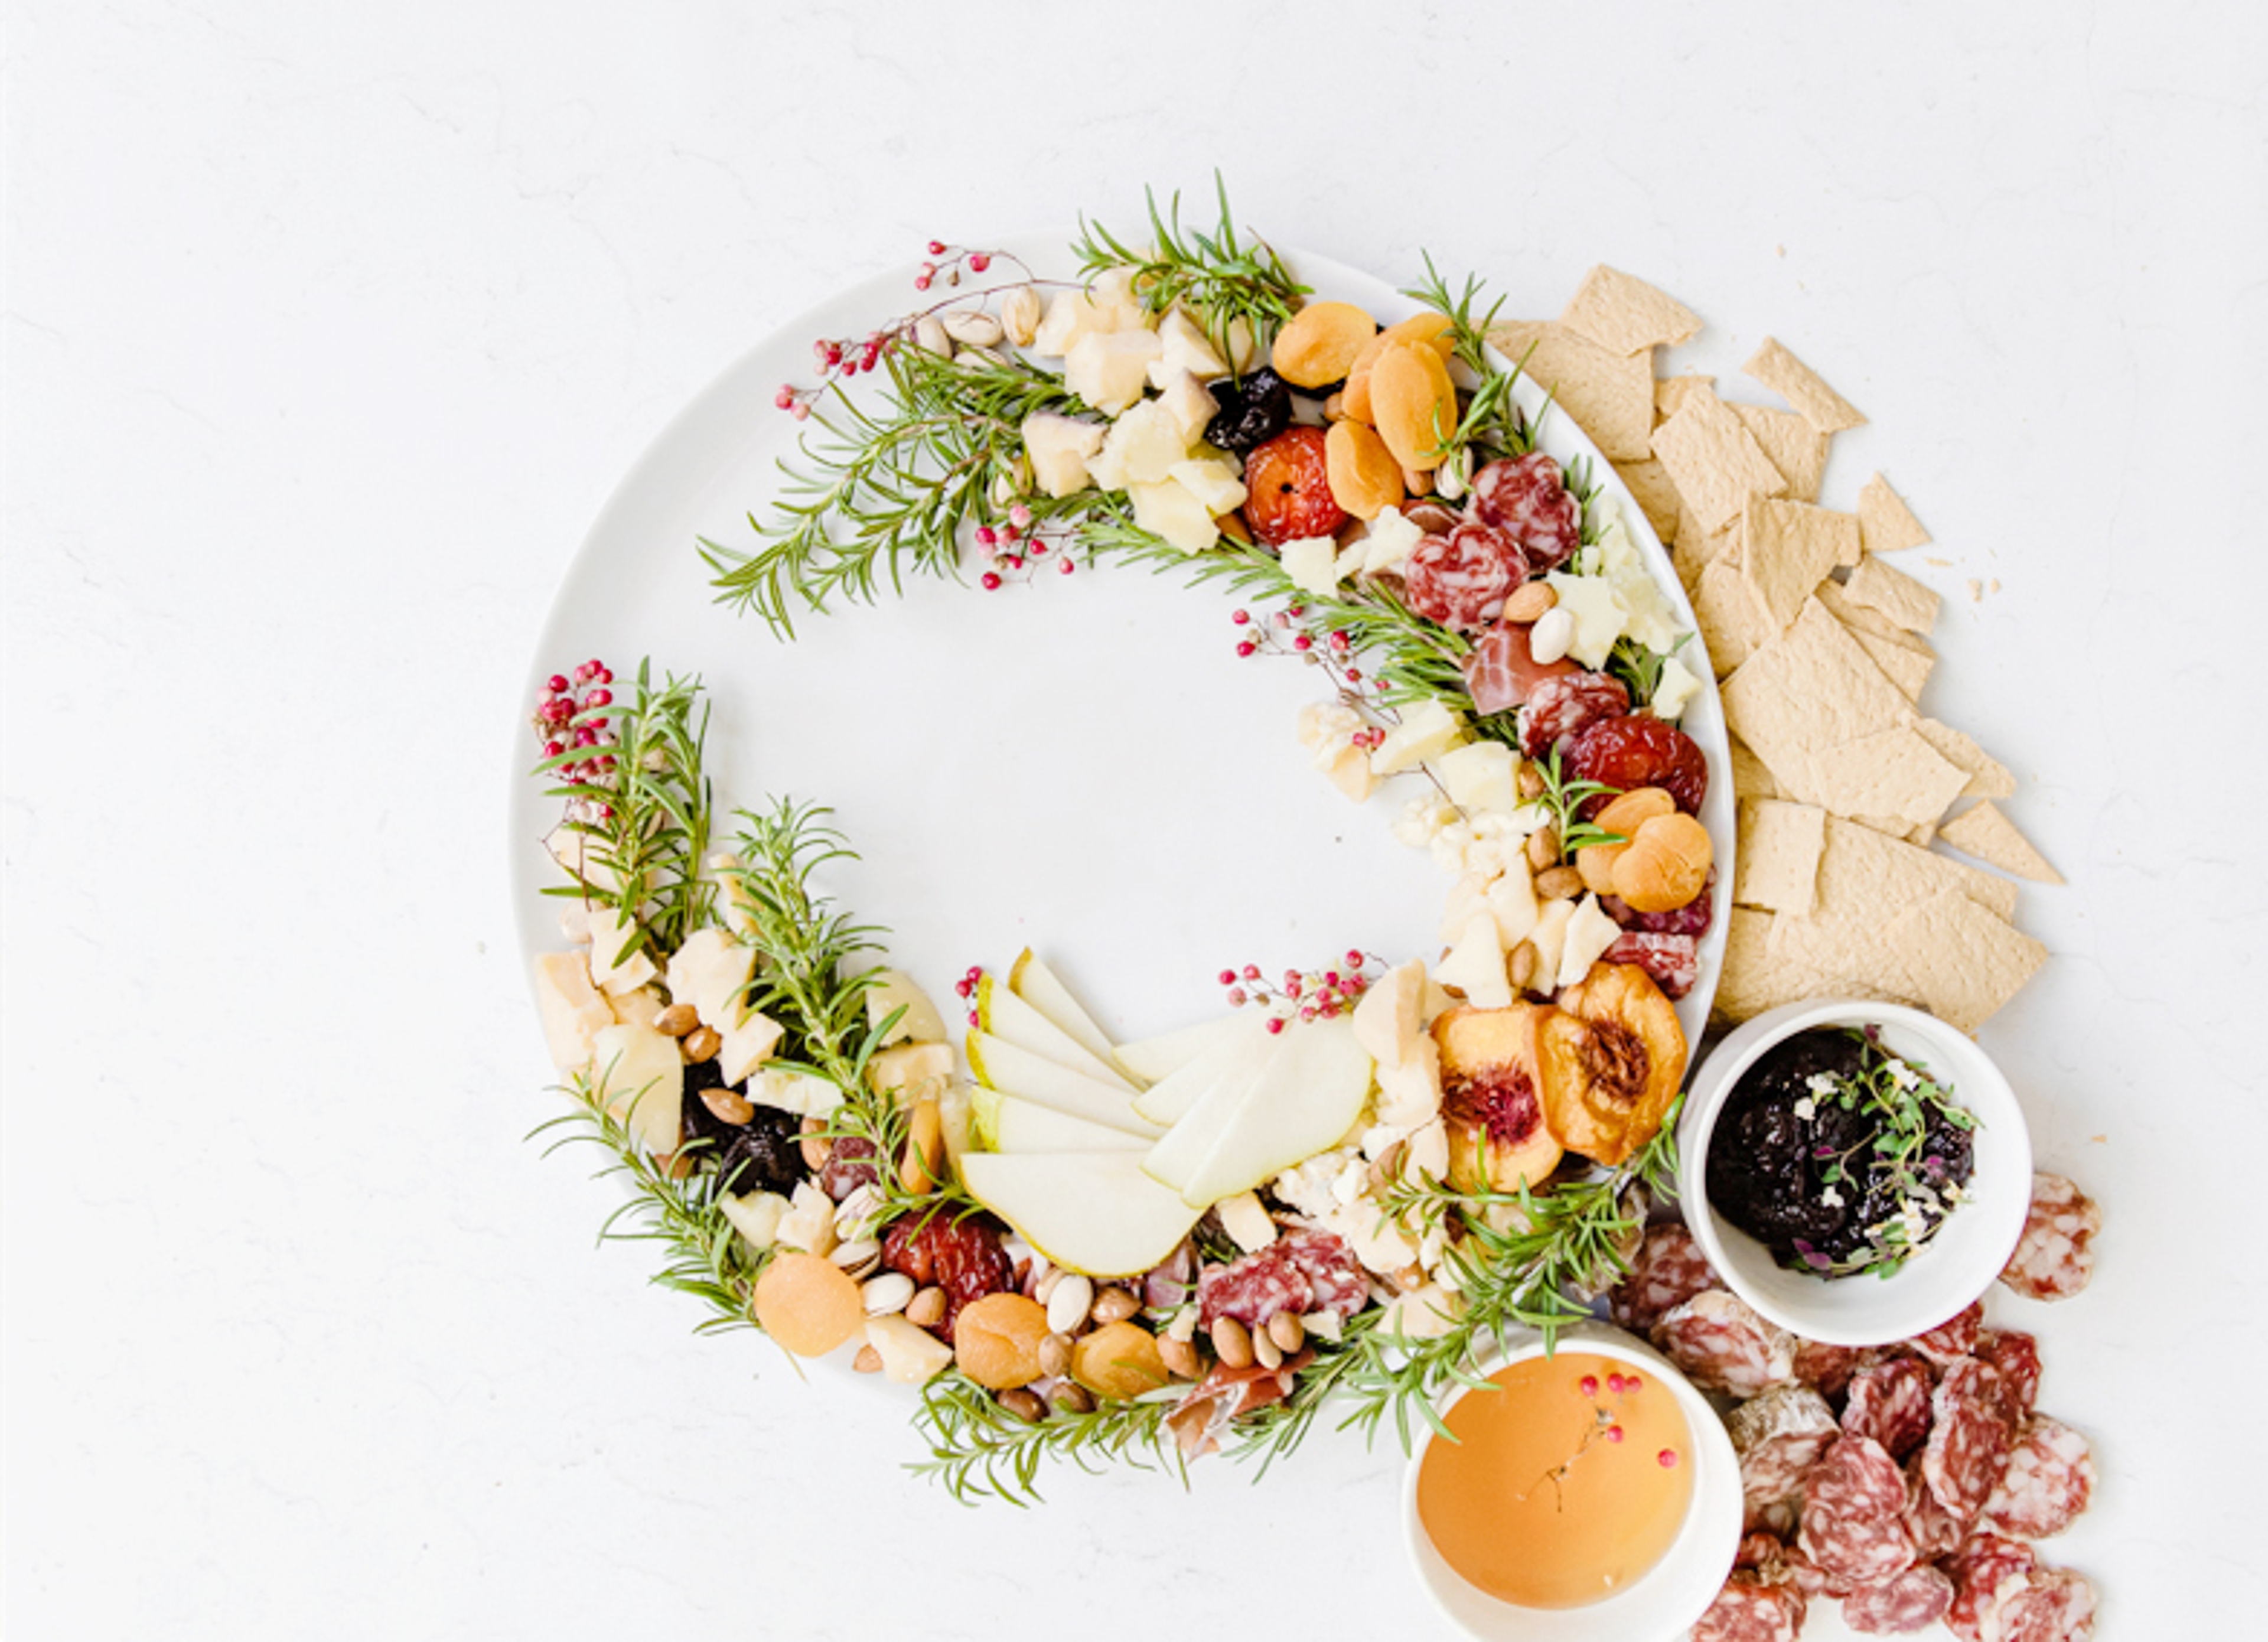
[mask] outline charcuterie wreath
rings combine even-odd
[[[1179,1466],[1217,1451],[1265,1466],[1322,1424],[1416,1441],[1488,1351],[1604,1315],[1725,1399],[1748,1498],[1748,1540],[1697,1636],[1792,1635],[1822,1594],[1859,1627],[2042,1639],[2087,1634],[2092,1593],[2031,1549],[2083,1508],[2093,1477],[2085,1440],[2034,1410],[2040,1363],[2029,1335],[1983,1326],[1981,1302],[1916,1340],[1859,1351],[1797,1339],[1732,1294],[1670,1209],[1680,1094],[1712,993],[1719,1027],[1817,993],[1907,1001],[1972,1032],[2045,955],[2012,924],[2015,886],[1931,847],[1935,839],[2021,876],[2053,876],[1994,805],[2014,784],[1981,747],[1918,709],[1938,596],[1885,558],[1929,539],[1879,475],[1845,512],[1818,504],[1830,440],[1859,414],[1777,342],[1746,367],[1791,408],[1734,403],[1705,376],[1655,377],[1654,357],[1701,328],[1683,306],[1631,276],[1596,268],[1557,322],[1506,322],[1477,284],[1427,274],[1394,312],[1315,297],[1278,254],[1231,219],[1203,231],[1154,206],[1143,239],[1086,229],[1074,280],[1042,279],[1010,253],[930,244],[915,312],[815,347],[816,382],[778,388],[800,450],[747,543],[702,541],[718,598],[791,638],[793,622],[927,573],[999,590],[1129,564],[1234,587],[1237,653],[1297,659],[1329,687],[1296,726],[1319,771],[1358,802],[1390,781],[1409,792],[1394,829],[1451,874],[1438,949],[1399,958],[1351,950],[1285,972],[1224,968],[1219,1013],[1161,1038],[1118,1043],[1031,953],[931,990],[883,961],[883,931],[832,906],[814,881],[850,847],[821,808],[781,798],[722,821],[703,766],[706,716],[699,681],[585,659],[549,676],[534,711],[566,946],[535,958],[536,998],[571,1107],[540,1133],[596,1144],[631,1192],[607,1229],[664,1248],[659,1281],[801,1358],[836,1355],[902,1386],[929,1455],[912,1466],[963,1497],[1035,1498],[1048,1458]],[[1793,1086],[1795,1123],[1882,1116],[1854,1147],[1801,1146],[1788,1190],[1846,1236],[1793,1244],[1822,1275],[1895,1269],[1962,1199],[1963,1121],[1924,1073],[1862,1045]],[[2006,1284],[2036,1300],[2075,1292],[2088,1275],[2094,1205],[2045,1174]]]

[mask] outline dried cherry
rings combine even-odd
[[[1697,814],[1706,794],[1708,778],[1706,761],[1697,744],[1675,725],[1650,715],[1625,714],[1591,721],[1578,732],[1564,750],[1567,768],[1578,779],[1597,782],[1620,792],[1649,785],[1666,789],[1683,812]],[[1586,805],[1587,815],[1608,801],[1602,796]]]
[[[1246,461],[1244,478],[1248,495],[1242,510],[1254,536],[1272,548],[1300,539],[1334,535],[1347,521],[1348,516],[1337,504],[1329,485],[1325,431],[1319,428],[1303,425],[1291,428],[1252,450]]]
[[[943,1212],[903,1218],[889,1227],[884,1240],[882,1260],[886,1266],[908,1277],[919,1286],[937,1285],[944,1290],[947,1300],[944,1314],[931,1331],[950,1344],[955,1320],[962,1307],[988,1294],[1007,1291],[1013,1285],[1013,1270],[1004,1249],[1000,1230],[984,1216],[956,1219]]]

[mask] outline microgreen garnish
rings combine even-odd
[[[1848,1033],[1860,1046],[1861,1060],[1855,1076],[1821,1072],[1811,1079],[1795,1115],[1807,1121],[1823,1105],[1874,1120],[1875,1126],[1845,1146],[1821,1145],[1812,1154],[1819,1181],[1837,1203],[1888,1203],[1895,1211],[1864,1228],[1864,1246],[1837,1260],[1800,1238],[1792,1243],[1803,1266],[1826,1276],[1892,1275],[1927,1241],[1960,1200],[1960,1188],[1927,1149],[1933,1120],[1966,1131],[1977,1126],[1975,1115],[1953,1103],[1950,1091],[1914,1064],[1888,1052],[1864,1031]]]

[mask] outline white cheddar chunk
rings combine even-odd
[[[592,1064],[596,1034],[616,1023],[613,1011],[591,982],[585,953],[579,949],[539,954],[534,961],[534,979],[540,1014],[546,1040],[555,1066],[563,1073],[575,1073]]]
[[[1462,726],[1459,719],[1439,701],[1429,700],[1404,710],[1402,721],[1371,754],[1373,769],[1381,777],[1413,769],[1447,752],[1462,741]]]
[[[1595,895],[1586,895],[1568,921],[1555,983],[1562,989],[1580,983],[1594,964],[1623,932],[1620,926],[1602,909]]]

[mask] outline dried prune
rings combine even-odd
[[[1594,720],[1582,727],[1565,747],[1565,766],[1579,779],[1597,782],[1620,792],[1649,785],[1667,789],[1682,811],[1697,815],[1707,792],[1708,772],[1705,758],[1697,743],[1675,726],[1647,714],[1627,714]],[[1606,799],[1591,799],[1587,810],[1602,807]]]
[[[1292,408],[1289,387],[1271,368],[1263,367],[1238,379],[1225,379],[1207,385],[1219,409],[1206,427],[1204,438],[1218,448],[1242,456],[1284,431],[1290,423]]]
[[[800,1152],[800,1120],[792,1114],[758,1104],[747,1124],[734,1124],[718,1117],[701,1097],[703,1092],[727,1087],[714,1057],[686,1066],[681,1133],[685,1142],[703,1142],[692,1154],[699,1163],[713,1168],[724,1180],[725,1189],[737,1195],[765,1190],[789,1194],[808,1174]]]

